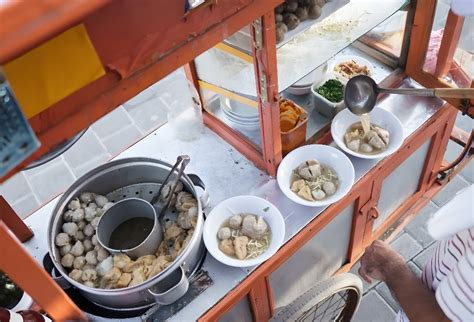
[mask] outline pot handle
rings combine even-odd
[[[202,180],[198,175],[194,174],[187,174],[187,175],[194,185],[198,186],[203,189],[203,192],[200,198],[203,209],[207,208],[209,206],[210,202],[210,198],[209,194],[206,189],[204,182]]]
[[[189,286],[189,281],[187,277],[184,272],[183,268],[181,266],[174,271],[163,280],[155,284],[152,288],[148,289],[148,291],[154,298],[157,303],[163,305],[168,305],[173,303],[180,298],[185,295],[188,290]]]
[[[71,286],[71,285],[56,269],[53,263],[53,261],[49,253],[45,253],[47,254],[43,257],[43,266],[46,271],[51,277],[63,290],[68,290]]]

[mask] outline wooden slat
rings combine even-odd
[[[4,64],[9,61],[21,55],[45,41],[57,35],[78,23],[88,15],[111,2],[111,0],[87,0],[75,1],[53,0],[36,0],[33,2],[25,0],[21,1],[9,0],[4,0],[0,2],[0,64]]]
[[[31,296],[51,317],[55,321],[88,321],[84,314],[39,264],[27,251],[10,233],[4,223],[0,219],[0,270],[6,273],[17,285]]]
[[[24,242],[32,238],[34,234],[32,231],[15,212],[14,210],[8,203],[3,196],[0,195],[0,221],[3,221],[6,225],[17,238],[22,242]]]

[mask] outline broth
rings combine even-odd
[[[117,226],[112,233],[109,242],[109,247],[117,250],[130,249],[135,247],[142,243],[148,236],[151,232],[153,228],[154,224],[154,220],[148,218],[140,217],[136,217],[138,218],[133,218],[126,221]]]

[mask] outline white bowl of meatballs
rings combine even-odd
[[[365,120],[366,124],[366,129],[363,128],[361,117],[358,116],[345,109],[338,113],[333,120],[331,126],[331,132],[334,142],[345,152],[356,157],[366,159],[381,159],[397,151],[403,143],[404,139],[404,133],[402,124],[396,116],[390,112],[380,107],[375,107],[370,113],[366,114],[369,117]]]
[[[313,144],[315,145],[306,145],[294,150],[283,159],[278,169],[277,176],[278,185],[282,191],[288,198],[297,203],[302,205],[316,207],[329,205],[343,198],[350,190],[354,182],[355,173],[353,165],[347,156],[342,152],[332,146]]]
[[[246,267],[258,265],[265,261],[275,254],[282,244],[284,240],[285,232],[285,225],[283,217],[277,208],[273,204],[266,200],[255,196],[246,195],[244,196],[238,196],[227,199],[216,205],[206,218],[203,231],[203,238],[206,247],[213,257],[222,263],[230,266],[239,267]]]

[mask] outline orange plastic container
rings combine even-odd
[[[280,99],[280,105],[283,103],[289,104],[293,107],[298,111],[299,117],[295,127],[290,130],[286,132],[281,132],[281,136],[282,148],[283,155],[285,155],[304,143],[306,139],[307,122],[308,118],[307,112],[302,108],[290,100],[284,99]]]

